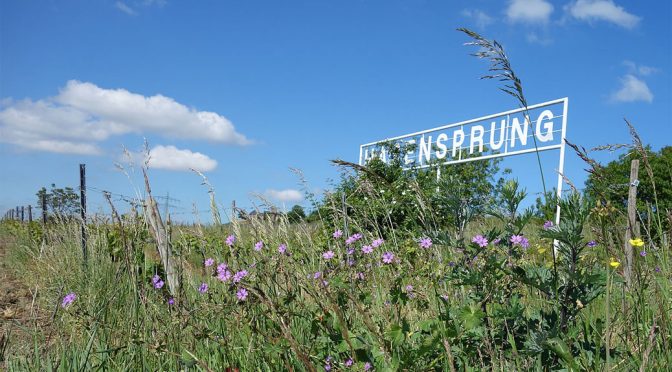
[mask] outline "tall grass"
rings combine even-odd
[[[644,236],[650,253],[636,261],[636,285],[626,292],[620,270],[609,267],[610,258],[620,261],[619,243],[624,219],[595,207],[579,230],[581,245],[591,236],[598,238],[599,246],[584,251],[575,262],[578,271],[604,267],[606,291],[598,293],[590,304],[568,304],[577,311],[560,334],[550,334],[541,326],[562,298],[525,283],[551,265],[549,239],[536,219],[523,228],[532,245],[524,251],[507,244],[491,245],[473,256],[478,248],[468,242],[444,242],[438,237],[430,249],[420,248],[417,240],[425,235],[420,231],[396,231],[393,237],[389,225],[361,231],[361,221],[348,221],[352,232],[362,232],[363,238],[352,246],[358,252],[351,256],[343,238],[332,238],[335,227],[324,222],[291,224],[284,218],[237,221],[236,243],[230,247],[224,242],[233,226],[193,227],[173,226],[172,249],[180,268],[181,291],[171,306],[166,288],[154,289],[150,278],[163,275],[159,258],[142,219],[125,219],[122,227],[106,223],[89,223],[90,263],[83,266],[77,224],[67,221],[51,224],[42,233],[39,226],[3,222],[1,233],[16,237],[8,255],[17,276],[38,290],[37,310],[49,319],[42,327],[20,330],[31,337],[11,339],[5,362],[8,370],[140,369],[155,370],[199,369],[292,370],[345,369],[349,358],[360,371],[367,362],[379,369],[432,370],[546,370],[552,368],[634,370],[661,370],[670,364],[670,311],[669,238]],[[219,282],[214,267],[203,266],[204,257],[227,263],[232,272],[246,269],[250,274],[237,284]],[[467,236],[498,231],[497,236],[506,239],[505,224],[480,215],[468,226]],[[387,240],[370,255],[361,253],[361,247],[382,236]],[[62,297],[71,291],[78,295],[73,305],[61,308]],[[506,264],[493,271],[491,257],[508,257]],[[390,251],[397,257],[390,265],[381,262],[382,253]],[[242,287],[250,293],[244,301],[237,300],[236,293]],[[361,191],[373,197],[381,185]],[[327,261],[321,255],[331,249],[336,257]],[[210,286],[206,294],[196,290],[203,282]],[[252,246],[262,240],[265,248],[258,252]],[[284,242],[288,251],[281,255],[277,249]],[[365,220],[370,212],[363,210],[357,217]],[[515,268],[528,270],[521,277]],[[366,225],[377,220],[372,214]],[[559,258],[559,265],[571,262]]]

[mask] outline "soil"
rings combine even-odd
[[[3,234],[0,238],[0,370],[5,370],[5,361],[9,355],[26,354],[32,346],[32,336],[30,331],[36,328],[43,330],[49,319],[49,315],[39,309],[37,302],[36,289],[29,289],[15,274],[7,259],[7,255],[14,243],[14,239]]]

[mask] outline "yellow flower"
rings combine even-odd
[[[620,266],[620,262],[616,261],[613,257],[612,259],[611,257],[610,266],[614,268],[618,268]]]
[[[644,242],[639,238],[635,239],[630,239],[629,242],[633,247],[640,247],[644,246]]]
[[[538,248],[538,253],[541,254],[545,253],[546,249],[547,248],[543,248],[542,247]]]

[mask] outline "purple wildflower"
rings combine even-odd
[[[554,225],[554,223],[552,221],[548,220],[543,224],[543,229],[546,230],[547,230],[553,227]]]
[[[205,267],[209,267],[213,265],[214,263],[214,259],[210,258],[209,258],[204,261],[204,263]]]
[[[164,285],[165,284],[158,275],[154,275],[152,278],[152,283],[155,289],[161,289]]]
[[[325,252],[324,251],[323,255],[322,255],[324,259],[329,260],[333,258],[334,256],[334,252],[330,250]]]
[[[351,259],[348,259],[347,262],[348,266],[353,266],[355,264],[355,260]]]
[[[247,270],[241,270],[236,273],[233,278],[233,282],[236,283],[240,282],[244,277],[248,275],[248,274]]]
[[[350,255],[354,254],[355,250],[353,248],[349,248],[350,249],[347,249],[346,253],[348,254],[346,255]]]
[[[331,370],[331,365],[329,364],[325,364],[324,366],[324,370],[328,372],[329,371]]]
[[[407,284],[405,288],[406,292],[408,292],[409,293],[413,291],[413,289],[414,289],[412,285],[408,284],[408,286]]]
[[[335,231],[332,236],[333,236],[333,238],[337,239],[342,237],[343,236],[343,232],[339,229]]]
[[[358,233],[356,233],[348,238],[347,240],[346,238],[346,245],[350,245],[359,240],[362,238],[362,234]]]
[[[207,292],[209,287],[208,287],[207,283],[203,283],[199,286],[198,291],[203,294]]]
[[[248,291],[244,288],[240,288],[237,292],[236,295],[238,300],[241,301],[245,301],[248,295]]]
[[[283,243],[278,246],[278,251],[280,254],[284,254],[285,253],[287,248],[286,244]]]
[[[382,262],[386,264],[391,264],[394,259],[394,255],[393,253],[388,251],[389,252],[385,252],[382,256]]]
[[[228,268],[227,264],[225,263],[221,263],[217,266],[216,271],[219,273],[226,271]]]
[[[656,266],[654,270],[656,273],[660,273],[661,272],[661,268],[658,266],[657,267]]]
[[[364,365],[364,371],[368,371],[371,370],[372,366],[371,363],[367,362]]]
[[[373,247],[369,245],[366,245],[362,247],[362,252],[366,254],[369,254],[373,252]]]
[[[255,243],[254,248],[255,251],[261,251],[263,249],[264,245],[263,241],[257,241],[259,242]]]
[[[229,235],[226,239],[225,244],[230,247],[233,246],[236,240],[236,237],[233,235]]]
[[[320,278],[322,275],[322,273],[318,271],[319,272],[315,272],[313,275],[313,278],[316,279]]]
[[[231,279],[232,273],[228,270],[225,269],[225,270],[218,272],[217,278],[221,281],[224,282],[226,282]]]
[[[640,256],[642,257],[646,257],[647,253],[647,252],[643,250],[643,251],[640,252]]]
[[[421,248],[425,248],[426,249],[430,248],[433,244],[432,240],[428,237],[423,237],[425,238],[421,238],[419,242]]]
[[[74,292],[71,292],[68,294],[63,298],[61,306],[64,308],[66,308],[71,304],[73,303],[77,296],[76,295]]]
[[[440,296],[443,300],[448,301],[449,297],[448,295],[444,294],[440,295]]]
[[[493,240],[492,243],[494,245],[495,245],[499,244],[501,240],[500,238],[497,238]]]
[[[587,245],[588,247],[593,248],[597,246],[597,242],[593,240],[591,240],[591,241],[587,243]]]
[[[381,238],[377,239],[376,239],[370,244],[375,248],[376,248],[380,246],[384,243],[384,240]]]
[[[451,261],[447,264],[451,267],[454,267],[456,263],[453,261]]]
[[[352,366],[354,362],[352,358],[347,359],[344,363],[344,364],[346,367],[350,367]]]
[[[526,249],[529,247],[529,243],[528,239],[521,235],[515,235],[511,236],[510,241],[514,246],[517,245],[521,246],[522,248]]]
[[[167,301],[168,305],[172,305],[170,306],[174,305],[175,301],[175,299],[171,297],[168,301],[168,303]]]
[[[365,278],[364,273],[362,272],[358,272],[356,275],[357,279],[362,280],[366,279]]]
[[[487,246],[488,245],[488,241],[484,236],[480,235],[477,235],[472,238],[472,242],[476,244],[480,247],[483,248]]]

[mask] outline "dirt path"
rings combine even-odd
[[[4,363],[9,353],[14,354],[31,343],[31,335],[25,330],[40,326],[44,318],[40,314],[34,294],[35,289],[31,290],[15,276],[6,256],[14,243],[14,239],[4,234],[0,236],[0,370],[4,370]]]

